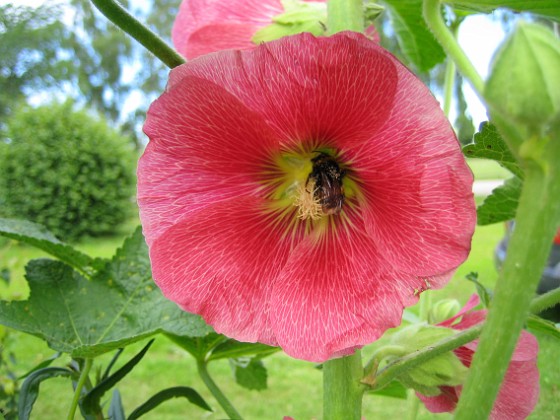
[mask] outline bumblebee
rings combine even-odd
[[[346,174],[345,170],[341,169],[335,158],[323,152],[319,152],[317,156],[311,159],[312,165],[312,171],[309,175],[306,182],[306,187],[312,180],[314,187],[313,195],[321,206],[322,212],[326,215],[338,215],[341,211],[345,200],[343,182],[343,178]]]

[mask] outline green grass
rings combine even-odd
[[[226,394],[246,419],[279,419],[286,414],[298,419],[321,418],[321,373],[311,363],[295,360],[279,352],[266,360],[268,372],[268,389],[260,392],[246,390],[235,384],[227,361],[216,362],[210,366],[210,372]],[[177,399],[164,403],[144,418],[151,419],[177,420],[182,419],[222,419],[226,417],[197,376],[195,365],[189,355],[180,349],[164,337],[159,337],[144,359],[118,386],[126,409],[128,413],[156,392],[164,388],[180,385],[194,387],[216,411],[210,414],[189,404],[185,399]],[[492,288],[497,277],[493,261],[494,249],[503,232],[503,225],[493,225],[476,228],[470,257],[457,271],[453,279],[445,289],[430,292],[433,299],[456,298],[463,304],[474,291],[474,286],[463,278],[471,271],[478,271],[480,281]],[[539,365],[541,372],[541,394],[539,404],[530,419],[556,419],[560,410],[560,373],[557,363],[560,358],[560,345],[548,337],[538,336],[540,346]],[[51,420],[66,418],[72,394],[70,381],[56,378],[43,382],[32,418]],[[26,297],[27,289],[22,277],[24,264],[30,259],[45,256],[40,251],[7,241],[0,249],[0,266],[7,265],[12,270],[12,283],[9,287],[1,286],[0,295],[4,297]],[[12,331],[5,342],[7,352],[13,352],[17,357],[17,373],[22,374],[54,353],[40,339]],[[364,418],[373,419],[389,416],[396,419],[406,418],[407,401],[373,396],[364,396]],[[94,256],[110,256],[121,243],[121,237],[88,239],[77,246],[82,250]],[[119,366],[133,356],[146,342],[133,345],[127,348],[120,360]],[[419,419],[446,419],[451,417],[447,414],[435,415],[420,407]],[[106,355],[96,360],[95,366],[100,369],[108,363],[111,355]],[[120,233],[132,232],[134,222]],[[57,364],[64,365],[69,360],[62,357]],[[103,400],[108,401],[110,393]]]
[[[511,173],[507,170],[501,166],[495,161],[486,159],[468,158],[467,162],[474,174],[476,180],[485,180],[506,179],[511,177]]]

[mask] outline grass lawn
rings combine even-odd
[[[260,392],[247,390],[235,384],[227,361],[218,361],[209,367],[215,380],[246,419],[280,419],[286,414],[300,420],[321,418],[321,372],[310,363],[292,359],[280,352],[265,360],[268,371],[268,389]],[[118,386],[125,408],[129,413],[153,394],[164,388],[181,385],[194,387],[216,411],[208,414],[181,398],[164,403],[144,418],[149,419],[177,420],[182,419],[222,419],[226,417],[196,374],[196,367],[189,355],[162,336],[158,338],[144,359]],[[497,277],[493,261],[493,251],[504,231],[500,224],[477,228],[473,241],[470,257],[457,271],[453,279],[445,289],[430,292],[434,301],[444,298],[456,298],[463,304],[475,290],[473,284],[463,278],[471,271],[478,271],[480,281],[492,288]],[[539,363],[541,375],[541,392],[539,404],[530,419],[560,419],[560,370],[557,365],[560,358],[560,345],[546,336],[538,336],[540,346]],[[5,298],[25,298],[28,289],[22,275],[24,264],[30,259],[45,256],[40,251],[8,241],[0,242],[0,267],[10,268],[12,280],[9,286],[0,283],[0,297]],[[72,396],[72,385],[65,379],[56,378],[43,382],[32,418],[57,420],[66,417]],[[16,332],[10,332],[5,342],[5,354],[13,352],[17,357],[16,374],[22,374],[54,353],[40,339]],[[364,399],[364,418],[375,419],[390,416],[395,419],[406,418],[407,401],[366,395]],[[78,245],[81,250],[93,256],[111,256],[122,241],[122,236],[132,231],[137,221],[131,221],[116,237],[86,240]],[[479,161],[471,165],[477,177],[479,171],[492,180],[501,177],[501,172]],[[118,365],[132,357],[146,342],[128,346]],[[434,415],[420,407],[419,419],[442,419],[451,418],[448,414]],[[103,369],[112,355],[106,355],[96,360],[97,369]],[[69,359],[62,357],[57,364],[64,365]],[[104,402],[111,397],[107,393]]]

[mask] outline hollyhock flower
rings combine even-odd
[[[216,0],[183,0],[172,29],[172,38],[175,48],[182,54],[189,59],[212,52],[227,49],[243,49],[256,46],[252,40],[255,34],[260,30],[272,24],[273,18],[284,13],[285,9],[281,0],[232,0],[228,1]],[[303,0],[304,4],[309,2],[312,7],[327,0]]]
[[[172,70],[166,91],[150,108],[144,129],[150,140],[138,168],[138,198],[145,237],[149,247],[154,279],[167,297],[187,311],[200,314],[218,332],[241,341],[265,343],[282,347],[290,356],[317,362],[348,353],[378,338],[387,329],[400,324],[403,307],[416,303],[421,290],[442,286],[468,254],[476,217],[472,192],[472,175],[464,160],[453,131],[428,89],[389,53],[361,34],[344,33],[318,39],[309,34],[294,35],[244,51],[222,51],[200,57]]]
[[[526,331],[522,331],[500,390],[491,413],[491,418],[495,420],[506,420],[525,419],[533,410],[538,400],[539,390],[539,374],[537,366],[538,343],[535,337]],[[462,310],[452,318],[436,325],[452,328],[458,330],[464,330],[485,321],[487,310],[471,310],[480,303],[478,296],[473,295]],[[422,400],[428,410],[434,413],[453,412],[461,394],[462,386],[442,386],[440,395],[429,397],[417,393],[418,397]],[[455,354],[465,366],[469,367],[478,344],[478,339],[455,350]]]

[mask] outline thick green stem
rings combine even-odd
[[[218,402],[226,414],[233,420],[241,420],[242,417],[216,384],[208,373],[207,366],[206,362],[201,360],[197,360],[197,367],[199,375],[207,387]]]
[[[90,0],[99,10],[103,14],[116,25],[131,36],[169,67],[173,68],[186,62],[185,59],[158,36],[134,17],[115,0]]]
[[[361,361],[361,353],[358,349],[353,355],[330,360],[323,364],[323,420],[357,420],[361,419],[362,404],[362,398],[365,387],[361,382],[363,374],[363,369]]]
[[[560,303],[560,287],[548,292],[533,299],[530,306],[530,312],[537,314]]]
[[[333,34],[339,32],[347,30],[358,32],[364,32],[364,11],[363,0],[328,0],[327,7],[327,26],[329,34]]]
[[[440,0],[424,0],[423,7],[423,13],[425,21],[437,40],[449,56],[455,63],[458,69],[470,83],[481,100],[483,100],[484,81],[478,73],[467,56],[459,45],[453,34],[445,24],[442,17]]]
[[[525,165],[525,177],[516,217],[516,225],[508,249],[508,253],[495,289],[494,296],[485,327],[475,354],[456,412],[456,419],[475,419],[488,418],[522,328],[527,317],[531,301],[541,276],[560,217],[560,173],[557,164],[560,153],[560,142],[555,139],[532,139],[525,142],[519,151]]]
[[[448,57],[446,65],[445,77],[444,86],[444,98],[443,109],[445,116],[449,118],[451,108],[453,92],[453,89],[455,81],[456,65],[455,67],[454,61],[449,58]]]
[[[68,420],[74,420],[75,415],[79,402],[84,385],[88,379],[91,368],[93,364],[93,359],[86,359],[84,365],[81,370],[80,375],[74,394],[68,416]]]

